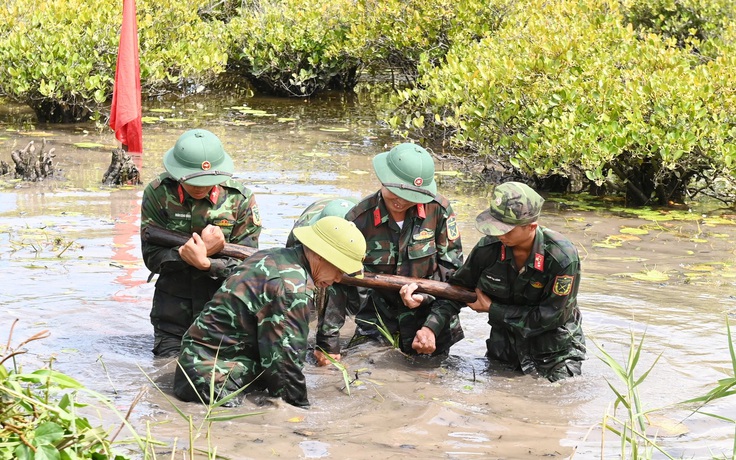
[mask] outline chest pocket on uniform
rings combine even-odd
[[[408,258],[411,260],[419,259],[424,257],[433,256],[437,252],[435,240],[435,231],[431,229],[421,227],[421,225],[416,225],[413,229],[411,239],[408,245]]]
[[[177,231],[183,233],[190,233],[192,224],[192,216],[190,212],[182,211],[170,211],[166,213],[166,218],[170,221],[166,224],[166,228],[173,231]]]
[[[235,224],[235,221],[224,217],[222,218],[211,218],[209,224],[219,227],[223,233],[227,242],[231,235],[233,228]]]
[[[412,260],[435,255],[437,251],[435,242],[434,238],[422,241],[414,241],[408,248],[408,258]]]
[[[386,240],[376,240],[368,242],[367,252],[364,261],[364,265],[370,267],[374,267],[372,271],[381,271],[380,267],[387,266],[395,266],[397,261],[396,260],[395,249],[390,241]]]
[[[490,296],[494,300],[507,300],[510,298],[511,284],[504,273],[500,273],[491,269],[483,271],[478,281],[478,286],[482,291]]]
[[[422,228],[418,232],[416,228],[412,235],[412,239],[407,248],[407,255],[409,263],[409,270],[408,275],[423,278],[428,277],[432,277],[437,269],[438,262],[435,256],[437,252],[434,231]]]
[[[534,274],[529,281],[524,291],[524,297],[530,301],[537,303],[541,300],[543,294],[548,280],[543,273],[534,273]]]

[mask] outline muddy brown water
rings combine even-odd
[[[671,404],[706,393],[718,380],[732,375],[725,321],[736,312],[735,227],[733,217],[709,218],[722,212],[691,211],[689,220],[652,220],[548,199],[541,223],[563,232],[579,247],[584,271],[579,297],[590,352],[581,377],[556,384],[490,367],[484,357],[484,341],[490,329],[482,315],[464,309],[461,318],[466,334],[445,362],[409,361],[395,351],[371,345],[348,352],[343,360],[352,377],[359,377],[346,395],[342,375],[334,368],[305,367],[312,408],[304,410],[255,394],[241,407],[226,412],[253,416],[196,428],[198,447],[216,446],[218,454],[231,459],[286,458],[505,458],[621,458],[619,440],[599,428],[604,416],[614,414],[614,395],[607,382],[624,391],[624,387],[599,357],[597,345],[625,364],[633,334],[636,344],[645,335],[638,376],[660,358],[638,390],[645,409],[665,408],[650,417],[660,432],[659,443],[675,458],[729,458],[733,449],[734,425]],[[50,330],[50,338],[28,344],[18,362],[30,370],[54,357],[53,366],[112,399],[124,414],[142,388],[148,389],[129,417],[141,434],[147,430],[166,445],[157,449],[157,458],[183,458],[190,430],[168,400],[173,364],[151,357],[152,332],[148,317],[153,289],[140,257],[139,212],[142,186],[114,188],[100,186],[115,141],[111,131],[92,125],[36,125],[27,109],[5,106],[0,112],[0,159],[10,163],[10,151],[46,137],[56,149],[60,178],[32,184],[0,178],[0,342],[5,343],[15,318],[14,345],[40,330]],[[363,196],[379,188],[371,167],[371,158],[398,140],[376,121],[372,105],[336,94],[311,101],[229,97],[190,99],[185,102],[147,103],[143,115],[159,119],[144,126],[143,180],[147,183],[161,171],[161,156],[185,129],[204,126],[218,134],[236,161],[237,177],[255,191],[264,223],[261,247],[281,246],[300,211],[315,199],[327,196]],[[467,254],[478,239],[473,218],[487,206],[488,189],[452,175],[452,164],[439,161],[439,189],[454,202]],[[733,397],[709,405],[706,411],[736,419],[736,401]],[[203,407],[174,401],[179,408],[200,421]],[[115,428],[116,415],[102,411],[99,422]],[[629,234],[627,228],[647,228],[648,234]],[[645,275],[666,274],[667,280],[648,280]],[[78,142],[96,143],[102,147],[80,148]],[[243,106],[264,111],[244,114]],[[349,322],[342,333],[346,340],[351,332]],[[626,418],[621,406],[614,415]]]

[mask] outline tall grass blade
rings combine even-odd
[[[321,351],[325,358],[329,360],[331,364],[341,371],[345,383],[345,387],[348,394],[350,397],[350,383],[349,374],[348,370],[346,366],[335,359],[328,353],[324,351],[321,347],[316,347]]]

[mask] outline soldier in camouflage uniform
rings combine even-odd
[[[324,288],[342,279],[343,273],[362,277],[365,239],[355,225],[339,217],[329,215],[312,225],[296,228],[294,232],[300,243],[290,248],[276,248],[260,251],[245,260],[237,272],[226,281],[184,336],[174,383],[174,392],[181,400],[211,403],[211,390],[217,401],[239,391],[267,390],[271,396],[280,397],[292,405],[301,406],[309,405],[305,380],[302,370],[307,352],[309,310],[314,288]],[[237,393],[227,404],[237,404],[242,396]]]
[[[416,144],[404,143],[376,156],[373,161],[374,169],[382,185],[380,190],[362,200],[346,215],[346,219],[354,222],[366,238],[368,246],[364,268],[369,272],[414,277],[444,281],[462,264],[462,246],[455,215],[448,200],[437,193],[433,159],[426,150]],[[416,284],[404,286],[401,293],[389,290],[361,288],[338,285],[331,287],[324,313],[319,318],[315,355],[320,365],[329,363],[321,349],[335,358],[340,358],[339,330],[344,324],[346,314],[356,314],[356,330],[351,345],[367,337],[382,341],[382,335],[376,326],[383,322],[392,335],[398,334],[400,350],[408,354],[442,355],[447,353],[451,345],[463,338],[458,316],[462,304],[455,302],[437,302],[430,296],[413,294]]]
[[[150,316],[154,331],[154,355],[161,357],[177,356],[180,349],[181,337],[224,280],[241,263],[239,259],[213,256],[223,249],[225,242],[257,248],[262,225],[258,209],[253,193],[240,183],[232,179],[233,163],[220,141],[213,133],[199,128],[183,133],[172,148],[164,156],[165,172],[148,184],[143,193],[141,212],[141,228],[156,226],[193,236],[183,246],[176,248],[166,247],[142,241],[143,260],[150,271],[158,274]],[[198,264],[193,255],[198,245],[206,246],[208,258]]]
[[[561,234],[536,224],[544,199],[527,185],[516,182],[508,182],[495,187],[489,209],[477,216],[476,228],[486,235],[477,244],[462,267],[448,281],[476,290],[478,300],[469,306],[475,311],[488,313],[491,332],[487,344],[487,357],[505,362],[526,373],[536,372],[554,382],[580,373],[586,350],[581,317],[576,298],[580,281],[580,263],[575,246]]]

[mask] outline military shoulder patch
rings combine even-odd
[[[251,207],[252,214],[253,218],[253,222],[255,226],[260,226],[262,225],[259,210],[259,208],[257,204],[253,203]]]
[[[447,229],[448,239],[452,241],[456,240],[460,235],[459,228],[458,230],[456,219],[456,217],[453,213],[447,220]]]
[[[562,275],[555,278],[553,286],[553,293],[560,296],[566,296],[571,293],[574,279],[574,276],[570,275]]]

